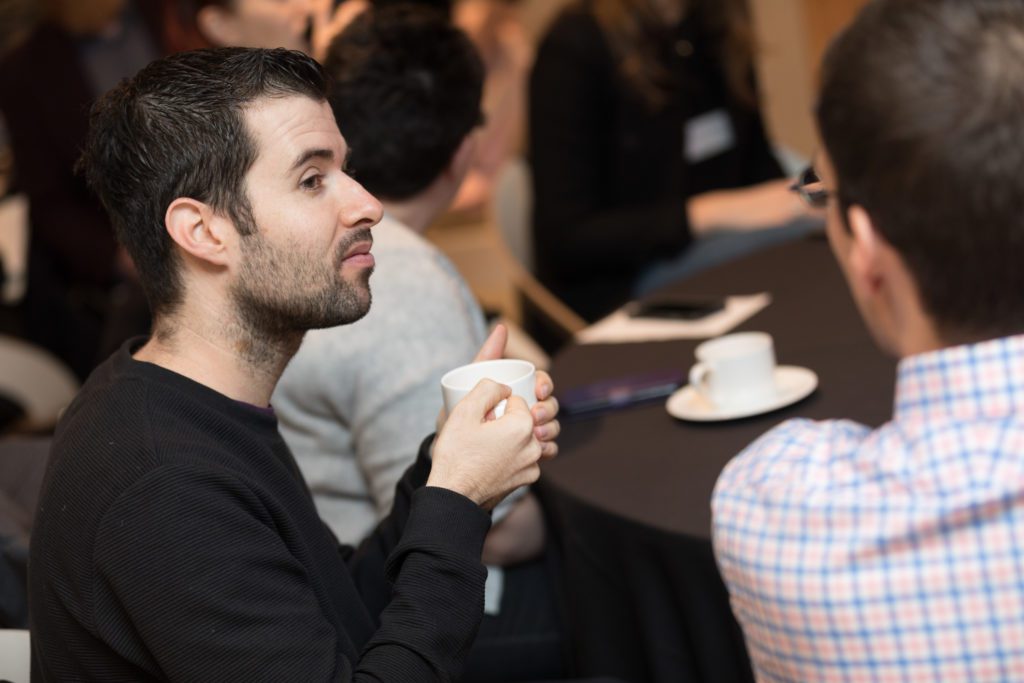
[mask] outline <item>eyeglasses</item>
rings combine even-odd
[[[802,171],[797,180],[789,189],[799,195],[803,201],[813,208],[822,209],[827,207],[828,199],[835,193],[825,188],[813,165],[809,165]]]

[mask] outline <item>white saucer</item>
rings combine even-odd
[[[814,391],[818,384],[818,377],[811,369],[795,366],[778,366],[775,370],[776,395],[769,401],[757,405],[734,408],[718,408],[697,393],[691,385],[685,386],[673,393],[667,401],[666,408],[669,414],[679,419],[702,422],[732,420],[770,412],[792,404],[804,398]]]

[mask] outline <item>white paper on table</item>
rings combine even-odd
[[[717,312],[696,320],[689,320],[631,317],[624,309],[620,309],[576,334],[576,341],[583,344],[604,343],[628,343],[682,339],[698,339],[711,338],[727,333],[769,305],[772,297],[766,291],[758,294],[726,297],[724,308]]]

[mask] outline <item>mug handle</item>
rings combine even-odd
[[[501,418],[504,414],[508,400],[504,399],[497,404],[493,410],[494,415],[496,419]]]
[[[709,380],[711,373],[711,368],[703,363],[697,363],[690,369],[689,376],[689,382],[696,392],[706,399],[710,400],[709,385]]]

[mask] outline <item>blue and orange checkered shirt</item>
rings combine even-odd
[[[900,363],[893,420],[876,430],[848,421],[790,420],[763,436],[725,467],[712,501],[714,550],[760,681],[1024,681],[1024,335],[951,348],[906,358]]]

